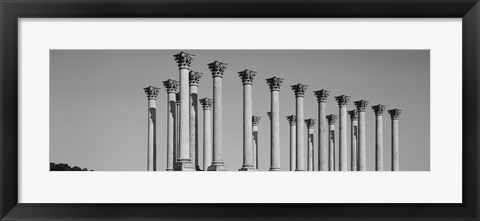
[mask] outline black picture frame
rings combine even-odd
[[[372,219],[387,220],[479,220],[479,126],[479,107],[478,96],[479,92],[480,14],[480,6],[477,0],[297,0],[195,0],[116,0],[0,0],[1,32],[0,119],[0,220],[7,220],[150,220],[185,220],[189,219],[206,220],[308,220],[368,220]],[[237,17],[285,18],[304,17],[354,17],[389,18],[395,17],[420,18],[430,17],[434,18],[453,17],[462,18],[463,52],[463,87],[462,92],[463,110],[463,203],[459,204],[18,204],[18,197],[18,81],[18,18],[56,18],[58,17],[116,18],[151,17],[212,17],[216,18]],[[454,120],[459,120],[452,116],[445,116]]]

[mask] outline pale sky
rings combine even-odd
[[[286,116],[295,114],[295,98],[290,86],[298,83],[309,84],[305,97],[305,118],[318,118],[317,101],[312,91],[323,89],[331,91],[327,104],[327,114],[338,114],[338,107],[334,97],[342,94],[352,96],[347,110],[355,109],[353,101],[364,99],[370,101],[370,106],[383,103],[388,109],[399,108],[403,110],[399,121],[400,169],[409,171],[430,170],[430,93],[430,54],[428,50],[197,50],[180,49],[176,50],[52,50],[50,54],[50,162],[65,163],[98,171],[146,171],[147,157],[147,98],[142,88],[152,85],[161,88],[157,102],[157,167],[163,172],[166,167],[166,139],[167,95],[162,82],[168,79],[178,79],[178,68],[172,55],[182,51],[196,55],[191,68],[204,74],[199,84],[199,98],[212,98],[212,76],[206,64],[216,60],[228,63],[223,79],[223,159],[229,170],[236,171],[242,166],[242,83],[237,72],[247,69],[259,71],[253,83],[253,114],[262,116],[259,126],[259,170],[268,170],[270,163],[270,123],[266,114],[270,107],[270,92],[265,79],[275,76],[285,79],[280,91],[281,165],[283,170],[289,170],[289,127]],[[374,170],[375,156],[375,124],[373,110],[369,107],[366,113],[367,170]],[[391,170],[390,117],[386,111],[383,116],[384,138],[384,170]],[[202,136],[203,110],[199,107],[199,164],[202,169]],[[318,151],[318,133],[315,127],[315,170],[317,169]],[[350,119],[347,130],[350,137]],[[336,145],[338,150],[338,131]]]

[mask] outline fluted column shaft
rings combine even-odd
[[[353,110],[348,112],[349,116],[350,114],[351,124],[351,171],[357,171],[358,159],[357,147],[358,141],[358,115],[356,110]]]
[[[158,94],[158,88],[150,86],[145,88],[144,89],[148,99],[147,105],[148,127],[147,125],[148,130],[147,143],[147,171],[156,171],[156,101]]]
[[[309,128],[308,131],[308,167],[308,171],[313,171],[314,169],[314,134],[314,130],[313,128]]]
[[[166,169],[167,171],[171,171],[173,170],[174,162],[174,134],[175,130],[174,125],[176,107],[175,94],[174,92],[169,92],[167,95],[167,148],[167,165]]]
[[[398,119],[394,119],[396,120],[392,120],[391,126],[392,128],[392,152],[392,170],[395,171],[399,171],[399,144],[398,125]]]
[[[204,151],[203,156],[204,160],[203,165],[203,169],[206,171],[211,164],[212,160],[212,152],[211,135],[212,137],[211,130],[211,110],[209,109],[205,109],[204,114],[204,135],[203,139]]]
[[[271,158],[270,171],[274,171],[281,170],[280,159],[280,129],[279,106],[279,91],[277,90],[272,90],[271,93]]]
[[[255,169],[258,169],[258,125],[253,125],[252,130],[253,140],[252,144],[253,158],[253,165]]]
[[[398,109],[391,109],[393,110],[388,110],[389,115],[390,113],[391,119],[391,136],[392,156],[392,171],[398,171],[400,170],[399,165],[399,133],[398,124],[399,124],[398,120],[402,110]]]
[[[314,91],[314,95],[316,96],[318,104],[318,162],[318,171],[329,171],[329,151],[328,147],[329,141],[329,136],[328,125],[326,117],[326,102],[329,96],[329,91],[322,89],[323,90]]]
[[[149,99],[148,102],[148,163],[147,170],[150,171],[155,171],[156,169],[156,116],[156,100],[152,99]]]
[[[329,171],[335,171],[335,124],[330,124],[329,127]]]

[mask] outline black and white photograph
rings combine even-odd
[[[50,171],[239,171],[331,172],[356,171],[430,171],[430,50],[199,50],[179,49],[175,50],[50,50]]]

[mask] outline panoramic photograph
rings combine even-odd
[[[49,155],[50,171],[92,171],[213,172],[217,171],[258,172],[363,172],[430,171],[430,50],[201,50],[179,49],[175,50],[50,50],[50,140]]]

